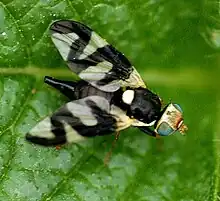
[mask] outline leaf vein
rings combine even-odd
[[[67,3],[73,12],[74,14],[75,12],[80,20],[80,16],[76,9],[75,10],[70,0],[66,0]]]
[[[24,13],[26,14],[24,15],[19,19],[16,21],[22,21],[20,20],[24,19],[24,17],[28,15],[37,5],[39,2],[38,0],[36,3],[37,4],[32,5],[34,6],[29,7],[29,8],[28,12]]]
[[[216,141],[212,142],[214,143],[215,149],[216,150],[215,154],[216,162],[214,176],[213,174],[214,180],[214,187],[212,188],[213,190],[213,200],[217,200],[216,201],[220,200],[219,197],[219,184],[220,186],[219,181],[220,183],[219,179],[220,163],[220,154],[219,141],[214,140]],[[215,134],[219,136],[214,136],[216,137],[214,138],[218,139],[220,138],[219,134],[220,130],[220,126],[217,124],[216,132],[217,133]],[[219,119],[220,121],[220,102],[217,106],[217,114],[219,115],[217,121],[218,122]]]
[[[0,1],[0,5],[2,5],[2,6],[6,11],[9,15],[14,23],[15,26],[20,36],[20,37],[24,39],[25,37],[23,33],[23,31],[18,23],[18,21],[16,19],[5,5],[1,2]],[[28,60],[28,64],[30,64],[30,51],[29,46],[27,43],[26,46],[25,50]]]
[[[170,73],[168,70],[162,71],[161,69],[160,72],[153,70],[146,70],[142,72],[143,76],[142,75],[143,80],[147,80],[148,83],[152,83],[157,85],[161,85],[172,87],[176,87],[176,86],[184,88],[187,87],[191,89],[192,89],[192,87],[201,89],[205,88],[214,89],[219,86],[217,82],[218,82],[218,75],[219,74],[207,72],[209,71],[195,70],[192,74],[192,72],[191,68],[185,68],[185,70],[181,71],[181,80],[179,74],[180,74],[178,70],[176,71],[172,70]],[[8,68],[0,67],[0,72],[1,74],[12,75],[22,74],[29,75],[37,77],[44,77],[46,74],[51,76],[66,77],[73,77],[73,79],[78,79],[78,76],[72,72],[70,75],[70,71],[66,68],[67,69],[59,68],[41,68],[43,69],[33,66],[28,66],[24,68]],[[195,81],[195,74],[197,75]],[[155,69],[152,66],[151,69]]]
[[[48,201],[52,200],[52,198],[56,195],[58,191],[69,179],[70,178],[72,178],[75,173],[76,175],[77,170],[78,170],[94,155],[88,154],[85,156],[84,156],[73,166],[72,167],[63,178],[60,182],[57,183],[51,191],[51,192],[45,195],[40,201]],[[80,197],[76,194],[76,193],[75,191],[74,195],[78,198]]]
[[[7,133],[5,132],[10,129],[12,134],[11,137],[12,138],[11,142],[12,142],[10,146],[10,156],[0,176],[0,183],[2,183],[2,182],[6,176],[7,173],[10,167],[10,166],[15,154],[15,150],[17,149],[17,145],[14,137],[15,135],[14,129],[13,128],[22,116],[25,109],[29,101],[33,94],[32,95],[31,90],[29,94],[26,98],[23,105],[20,109],[17,116],[16,115],[15,119],[12,124],[3,131],[3,133]],[[36,81],[35,85],[39,84]],[[0,136],[0,137],[4,135],[3,134]]]
[[[1,185],[6,176],[8,172],[11,165],[11,164],[16,152],[17,146],[15,138],[12,137],[14,136],[12,133],[11,138],[11,143],[9,149],[9,158],[6,163],[3,164],[3,168],[2,172],[0,176],[0,183]],[[13,134],[12,128],[11,131]]]
[[[27,95],[25,101],[24,99],[24,103],[23,105],[20,109],[17,115],[14,119],[14,121],[12,121],[12,123],[5,128],[1,133],[0,138],[4,135],[4,133],[10,129],[14,126],[16,125],[17,121],[21,118],[21,114],[22,114],[24,110],[27,105],[27,104],[32,96],[33,96],[33,94],[30,90],[28,97]]]

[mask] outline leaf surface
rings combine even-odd
[[[202,12],[206,8],[215,5],[206,4],[202,1],[195,3],[191,1],[155,1],[133,0],[106,1],[96,0],[89,1],[74,0],[39,0],[1,0],[0,5],[0,153],[0,200],[43,201],[75,200],[80,201],[134,201],[190,201],[219,200],[219,136],[220,128],[218,124],[220,118],[219,87],[219,61],[217,51],[211,48],[201,33],[208,25],[209,13]],[[38,121],[65,103],[67,99],[54,90],[42,83],[44,75],[59,77],[66,79],[75,79],[66,66],[49,38],[48,29],[50,24],[57,19],[72,19],[80,21],[91,27],[97,32],[125,54],[138,70],[145,80],[151,90],[157,93],[167,102],[172,101],[180,104],[184,110],[185,121],[189,128],[188,134],[184,137],[178,134],[158,140],[152,139],[133,127],[121,133],[108,166],[104,166],[103,160],[110,148],[115,136],[98,137],[77,145],[64,146],[61,150],[36,146],[28,143],[24,139],[25,133],[29,131]]]

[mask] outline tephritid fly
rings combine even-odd
[[[179,131],[183,134],[187,128],[183,122],[182,109],[178,104],[170,103],[162,109],[161,99],[155,94],[148,89],[138,73],[125,56],[108,43],[91,29],[85,25],[79,22],[67,20],[61,20],[53,23],[50,28],[52,40],[62,57],[67,63],[71,71],[77,74],[82,79],[79,81],[64,81],[46,76],[44,82],[57,89],[71,100],[52,115],[47,117],[37,124],[26,136],[27,141],[46,146],[60,145],[66,143],[76,142],[86,138],[101,135],[105,135],[122,130],[131,126],[137,127],[146,134],[153,136],[159,135],[166,136],[173,134],[175,131]]]

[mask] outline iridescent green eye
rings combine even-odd
[[[174,131],[174,129],[170,127],[168,123],[164,122],[162,122],[157,129],[157,133],[160,135],[165,136],[167,136],[173,133]]]
[[[181,112],[182,114],[183,112],[183,111],[181,107],[179,107],[181,106],[177,104],[173,104],[175,108]]]

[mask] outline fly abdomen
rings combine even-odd
[[[77,99],[86,98],[84,97],[93,96],[100,96],[105,98],[110,101],[112,99],[113,95],[113,93],[107,92],[102,91],[91,85],[89,83],[82,80],[80,80],[77,84],[75,88],[74,94],[76,98]]]
[[[105,98],[110,101],[113,96],[113,93],[110,92],[110,93],[102,91],[91,85],[87,82],[82,80],[76,82],[70,81],[61,80],[57,79],[47,76],[45,76],[44,81],[47,84],[55,88],[60,91],[60,92],[71,100],[75,100],[83,98],[90,96],[100,96]]]
[[[72,100],[75,100],[76,98],[74,93],[75,89],[75,87],[77,84],[77,82],[68,81],[60,80],[47,76],[45,76],[44,81],[47,84],[57,89],[58,90],[67,97]]]

